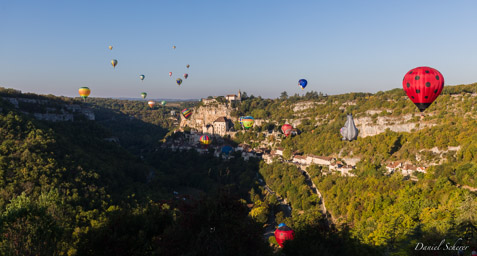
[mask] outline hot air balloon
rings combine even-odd
[[[178,78],[176,81],[176,83],[180,86],[182,82],[182,79]]]
[[[200,143],[205,146],[209,145],[211,142],[211,138],[210,140],[209,136],[205,135],[202,135],[199,139]]]
[[[427,67],[417,67],[407,72],[403,79],[403,88],[407,95],[411,100],[418,108],[422,112],[432,104],[435,99],[439,96],[443,89],[444,85],[444,79],[442,74],[437,70],[433,68]]]
[[[148,104],[150,108],[153,108],[155,106],[155,102],[151,100],[147,102],[149,103]]]
[[[186,80],[188,78],[188,74],[186,73],[183,75]]]
[[[278,227],[274,232],[275,238],[280,247],[283,247],[283,243],[287,240],[293,240],[294,238],[294,232],[291,228],[287,226],[283,223],[280,223]]]
[[[172,72],[169,72],[169,76],[172,76]]]
[[[162,100],[164,101],[161,101],[161,105],[164,106],[166,105],[166,101]]]
[[[87,87],[80,87],[79,89],[79,93],[80,97],[82,97],[85,101],[86,99],[90,94],[91,90]]]
[[[307,85],[307,80],[305,79],[300,79],[298,82],[298,84],[302,89],[303,90]]]
[[[114,47],[110,45],[108,48],[110,49],[108,50],[112,50],[113,48]]]
[[[291,133],[293,128],[290,124],[284,124],[281,128],[282,133],[286,136],[288,137]]]
[[[189,68],[190,66],[191,65],[187,64],[186,67]]]
[[[141,75],[139,76],[141,80],[144,80],[145,76],[143,75]]]
[[[353,114],[348,114],[347,116],[347,120],[345,123],[344,128],[343,126],[340,130],[341,135],[343,136],[342,140],[347,140],[349,141],[356,140],[358,136],[358,132],[359,132],[355,125],[352,115]]]
[[[174,44],[173,49],[176,49],[176,46]]]
[[[183,109],[181,113],[182,113],[183,116],[187,119],[191,116],[192,112],[190,109],[186,108],[184,109]]]
[[[114,58],[111,62],[111,63],[113,67],[114,69],[117,64],[119,62],[115,59]]]
[[[228,156],[233,149],[230,145],[226,145],[222,147],[221,152],[226,155]]]
[[[144,100],[147,96],[147,93],[146,92],[142,92],[141,95],[141,96]]]
[[[254,118],[251,116],[245,116],[247,117],[243,117],[242,121],[243,127],[244,129],[248,129],[252,127],[254,123]]]
[[[242,116],[240,116],[239,119],[238,118],[240,124],[243,129],[244,127],[243,126],[243,122],[242,121],[244,117]]]

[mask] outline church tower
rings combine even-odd
[[[241,101],[241,92],[239,89],[237,96],[237,100],[240,101]]]

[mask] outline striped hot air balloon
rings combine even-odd
[[[86,99],[90,94],[91,90],[87,87],[82,87],[80,88],[79,89],[79,93],[80,97],[82,97],[85,101]]]
[[[181,113],[182,113],[183,116],[187,119],[191,116],[192,112],[190,109],[186,108],[184,109],[183,109]]]
[[[209,145],[211,142],[211,138],[210,140],[209,136],[205,135],[202,135],[199,139],[200,143],[205,146]]]
[[[252,127],[253,127],[254,122],[254,118],[251,116],[245,116],[247,117],[243,117],[242,122],[244,129],[248,129]]]
[[[113,67],[114,69],[117,64],[119,62],[115,59],[114,58],[111,62],[111,63]]]
[[[148,104],[150,108],[153,108],[155,106],[155,102],[151,100],[147,102],[149,103]]]

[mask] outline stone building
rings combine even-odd
[[[228,123],[229,123],[227,119],[224,117],[219,117],[213,122],[214,134],[218,134],[219,135],[224,136],[229,129]]]
[[[225,96],[226,100],[230,102],[235,101],[241,101],[241,94],[240,90],[239,90],[237,95],[227,95]]]

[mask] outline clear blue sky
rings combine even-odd
[[[194,98],[235,93],[239,89],[251,94],[275,98],[283,91],[287,91],[289,95],[314,90],[330,94],[353,92],[373,92],[400,87],[404,73],[415,67],[426,65],[438,69],[444,76],[447,85],[477,82],[477,1],[407,1],[364,0],[358,1],[223,0],[111,1],[42,1],[0,0],[0,86],[43,94],[77,96],[77,89],[82,86],[91,87],[93,97],[139,97],[140,91],[147,91],[150,98]],[[190,76],[179,88],[175,83],[175,79],[182,76],[186,71]],[[303,77],[310,83],[304,91],[300,90],[297,83]],[[110,64],[112,58],[120,62],[114,70]],[[141,73],[147,77],[142,83],[139,79]],[[113,45],[114,49],[110,52],[107,45]],[[174,72],[172,78],[167,75],[170,71]]]

